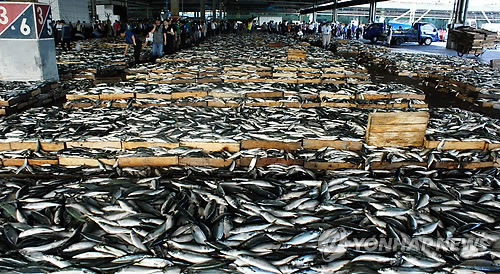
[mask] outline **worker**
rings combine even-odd
[[[330,43],[331,35],[331,27],[329,23],[327,23],[322,26],[321,30],[323,38],[323,48],[326,49],[327,49]]]
[[[154,24],[152,31],[151,29],[151,33],[153,37],[153,44],[152,53],[153,57],[160,57],[160,59],[163,55],[163,47],[166,41],[166,35],[164,32],[163,25],[162,25],[160,20],[156,18],[155,26]]]
[[[141,42],[133,32],[131,26],[129,25],[125,34],[126,47],[124,53],[125,56],[127,52],[130,45],[134,45],[134,55],[135,61],[137,64],[140,60],[140,53],[142,45]]]
[[[61,38],[62,46],[63,50],[70,50],[70,42],[72,38],[72,28],[70,25],[66,24],[64,20],[61,20],[61,26],[62,24],[61,31]]]
[[[61,44],[62,35],[61,37],[62,29],[62,24],[60,20],[57,20],[55,26],[56,31],[55,32],[55,46],[57,47],[60,42]]]
[[[175,42],[177,30],[177,27],[174,22],[168,21],[167,20],[167,24],[164,24],[167,26],[165,31],[166,43],[167,48],[166,53],[169,54],[173,54],[175,50]]]
[[[387,41],[387,46],[390,47],[391,45],[391,43],[393,32],[391,25],[388,26]]]

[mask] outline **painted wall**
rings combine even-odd
[[[39,0],[39,2],[46,3],[50,4],[52,8],[52,13],[54,20],[66,20],[64,21],[69,22],[76,23],[79,19],[82,23],[83,21],[90,22],[89,9],[89,0]]]

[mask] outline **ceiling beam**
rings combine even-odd
[[[330,4],[325,4],[318,7],[311,7],[304,9],[303,9],[299,12],[302,14],[309,14],[315,12],[329,10],[331,10],[335,8],[335,3],[330,1]],[[339,1],[337,4],[337,9],[342,8],[361,5],[368,4],[372,1],[368,0],[347,0],[345,1]],[[380,2],[387,1],[389,0],[376,0],[376,2]]]

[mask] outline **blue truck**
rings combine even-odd
[[[389,23],[393,31],[391,42],[391,44],[396,45],[400,45],[407,42],[416,42],[422,45],[429,45],[433,42],[439,41],[439,34],[437,28],[433,24],[429,23],[416,23],[412,25],[396,23]],[[383,23],[373,23],[368,26],[365,30],[363,36],[364,39],[372,41],[374,43],[378,41],[386,41],[387,35],[387,26]]]

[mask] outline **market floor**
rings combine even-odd
[[[434,54],[454,56],[458,56],[456,51],[452,50],[446,48],[446,42],[435,42],[428,46],[420,45],[417,43],[406,43],[399,46],[393,46],[392,50],[396,51],[412,53],[419,53]],[[500,47],[496,48],[498,49],[486,50],[480,57],[476,57],[472,54],[464,55],[463,58],[473,59],[477,59],[482,62],[487,63],[494,59],[500,59]],[[368,40],[366,43],[370,43]]]

